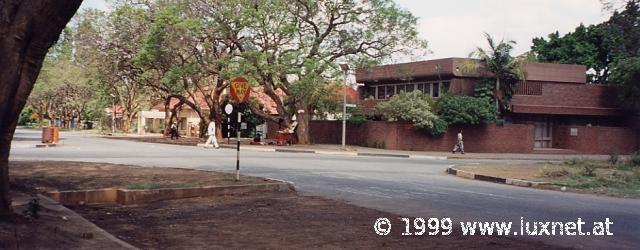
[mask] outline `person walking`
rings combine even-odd
[[[218,142],[217,144],[215,123],[212,119],[209,124],[207,130],[207,135],[209,136],[205,144],[206,145],[211,145],[212,142],[216,149],[220,148],[219,147]]]
[[[463,153],[464,155],[464,146],[462,130],[461,129],[457,135],[457,141],[453,148],[452,153],[454,154],[458,151],[460,151],[462,155]]]
[[[174,121],[174,123],[172,123],[170,130],[171,136],[172,141],[174,138],[177,139],[178,139],[179,135],[178,134],[177,125]]]

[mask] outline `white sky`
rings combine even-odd
[[[503,38],[516,41],[514,55],[522,54],[530,49],[532,38],[543,36],[559,30],[562,35],[571,31],[582,22],[586,25],[599,23],[608,19],[609,15],[601,10],[600,0],[394,0],[401,6],[420,18],[418,28],[421,36],[429,42],[429,48],[433,54],[428,55],[427,59],[451,57],[465,57],[478,46],[485,46],[483,32],[487,32],[497,39]],[[105,0],[85,0],[81,8],[91,7],[106,10],[107,6]]]

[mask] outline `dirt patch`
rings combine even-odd
[[[449,236],[401,236],[401,226],[396,226],[389,236],[378,236],[373,230],[373,224],[377,218],[386,217],[397,225],[401,223],[397,215],[351,205],[342,202],[316,197],[311,197],[280,193],[257,196],[198,198],[165,201],[135,206],[110,206],[74,207],[75,210],[99,226],[118,237],[138,247],[148,249],[171,248],[192,249],[214,248],[235,249],[255,248],[266,249],[296,249],[319,248],[327,249],[350,248],[372,249],[381,247],[388,248],[422,249],[427,248],[449,249],[472,248],[501,248],[524,249],[549,248],[550,246],[537,242],[521,241],[507,238],[462,236],[455,233]]]
[[[498,177],[550,183],[552,185],[541,185],[536,187],[540,188],[576,192],[627,198],[640,198],[640,169],[623,165],[611,166],[604,162],[582,160],[577,163],[560,163],[512,164],[507,165],[487,164],[468,166],[457,166],[456,169],[469,172],[476,174]]]
[[[20,190],[26,192],[43,192],[57,190],[72,190],[95,189],[116,187],[132,189],[146,189],[192,187],[224,185],[258,184],[276,182],[267,179],[247,176],[242,176],[240,181],[236,183],[234,174],[217,172],[187,169],[143,167],[127,165],[77,162],[37,161],[11,161],[9,169],[11,180],[12,189]]]
[[[106,238],[101,234],[96,232],[96,228],[88,223],[83,223],[81,219],[70,216],[65,212],[58,209],[50,209],[42,205],[38,211],[38,219],[27,219],[21,215],[24,210],[27,210],[28,202],[33,198],[30,194],[13,191],[12,196],[14,205],[13,209],[17,214],[11,218],[4,218],[0,219],[0,249],[116,249],[122,246]]]

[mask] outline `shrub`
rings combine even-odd
[[[434,120],[434,125],[432,129],[428,130],[429,134],[436,137],[441,136],[447,132],[448,126],[447,122],[444,120],[440,118],[436,118],[438,119]]]
[[[434,122],[438,117],[432,112],[432,108],[430,104],[431,98],[418,91],[407,93],[402,92],[390,98],[387,102],[380,103],[374,108],[379,112],[380,112],[387,121],[405,121],[412,122],[416,128],[431,130],[434,126]]]
[[[495,108],[488,98],[481,98],[465,96],[457,96],[445,95],[439,99],[437,105],[440,117],[449,124],[480,124],[495,121],[496,117],[496,113]]]
[[[366,115],[360,114],[354,114],[346,121],[349,123],[355,125],[360,125],[366,123],[368,120]]]
[[[640,166],[640,151],[636,151],[635,153],[631,155],[629,160],[629,164],[634,167]]]
[[[608,162],[613,166],[617,165],[619,161],[619,154],[616,152],[611,152],[609,155],[609,157]]]

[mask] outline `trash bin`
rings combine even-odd
[[[58,143],[59,139],[59,128],[57,127],[50,127],[46,128],[43,128],[42,137],[42,143]]]

